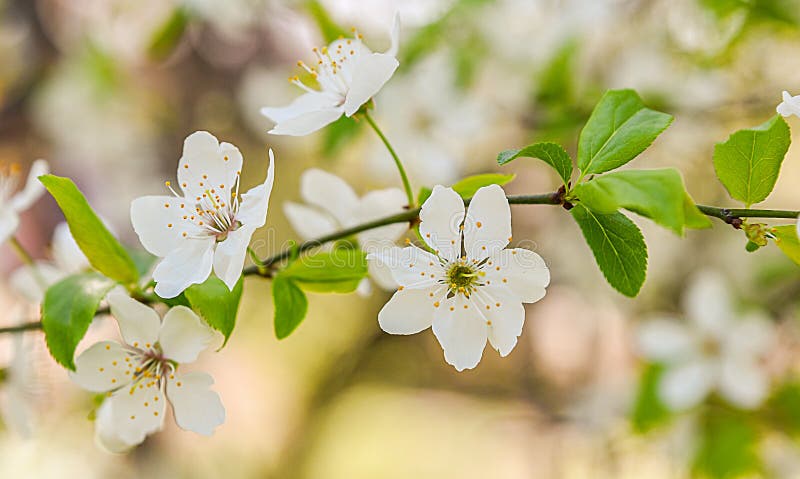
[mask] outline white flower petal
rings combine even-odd
[[[300,193],[305,202],[331,214],[341,226],[348,225],[356,221],[354,213],[359,203],[358,197],[351,187],[340,177],[316,168],[312,168],[305,171],[301,177]]]
[[[94,344],[78,356],[75,360],[76,371],[69,371],[70,379],[83,388],[95,392],[106,392],[128,384],[131,380],[130,372],[127,376],[124,371],[129,370],[130,363],[125,361],[128,355],[122,345],[113,341],[103,341]]]
[[[659,362],[671,362],[678,361],[697,351],[697,342],[693,332],[688,329],[686,325],[675,320],[664,318],[655,318],[644,322],[637,330],[637,343],[640,353],[649,360]]]
[[[525,318],[525,310],[518,296],[507,287],[498,285],[481,287],[471,295],[472,302],[488,327],[488,339],[492,346],[504,357],[512,351],[517,343],[517,338],[521,335]]]
[[[254,230],[263,226],[266,222],[268,211],[269,201],[274,184],[275,170],[275,163],[273,151],[270,148],[269,153],[270,161],[265,181],[242,195],[241,201],[236,219],[244,225]]]
[[[533,303],[543,298],[550,281],[550,273],[543,259],[535,252],[522,248],[515,248],[502,250],[490,257],[483,269],[485,273],[484,282],[488,285],[501,284],[507,287],[518,296],[523,303]]]
[[[217,393],[208,388],[215,382],[209,374],[198,372],[192,372],[182,375],[178,375],[167,383],[166,394],[172,406],[176,423],[183,429],[209,436],[213,434],[215,428],[224,423],[225,419],[225,410]]]
[[[431,326],[437,305],[441,307],[440,302],[444,300],[444,291],[438,292],[436,286],[425,289],[403,290],[396,292],[380,311],[378,315],[379,324],[382,330],[390,334],[408,335],[417,333],[426,329]]]
[[[376,94],[391,77],[399,65],[398,61],[394,56],[383,53],[360,54],[352,71],[352,81],[343,106],[345,115],[349,117],[358,111],[360,107]]]
[[[340,228],[339,224],[330,216],[316,208],[291,202],[285,202],[283,205],[284,213],[292,227],[303,239],[307,240],[320,237],[336,231]]]
[[[339,103],[339,99],[329,93],[323,92],[308,92],[297,98],[287,106],[283,107],[265,107],[260,110],[261,114],[278,124],[318,110],[325,110],[336,107]]]
[[[205,239],[192,239],[185,242],[177,249],[164,258],[156,267],[153,273],[153,278],[156,282],[155,292],[162,298],[172,298],[177,296],[191,285],[204,282],[209,276],[212,270],[214,249],[213,248],[215,243],[213,238]]]
[[[39,303],[43,300],[46,288],[67,276],[65,272],[49,263],[41,262],[36,262],[33,267],[26,266],[22,266],[14,271],[11,276],[10,281],[12,288],[19,293],[32,303]]]
[[[753,361],[743,358],[730,357],[722,362],[719,388],[722,395],[733,404],[744,409],[753,409],[759,406],[767,396],[769,389],[769,380],[765,372]]]
[[[243,226],[237,230],[229,233],[225,240],[217,244],[214,254],[214,272],[228,287],[231,292],[241,276],[247,253],[247,248],[254,231],[252,228]]]
[[[190,309],[183,306],[175,306],[168,311],[164,317],[159,337],[159,342],[165,357],[180,363],[189,363],[195,361],[200,353],[209,346],[214,337],[214,331]]]
[[[729,326],[734,317],[731,307],[731,300],[723,277],[717,273],[710,271],[705,271],[695,275],[690,284],[684,299],[684,309],[688,317],[692,321],[704,332],[716,338],[721,338]]]
[[[698,358],[667,369],[661,379],[658,390],[660,399],[671,409],[675,411],[685,410],[697,405],[705,398],[715,385],[716,378],[715,365],[708,361]]]
[[[777,106],[776,111],[781,115],[785,117],[792,115],[800,117],[800,95],[792,97],[786,90],[782,94],[783,101]]]
[[[143,380],[136,384],[132,384],[113,393],[111,397],[106,400],[109,404],[110,410],[109,427],[121,444],[135,445],[143,442],[147,435],[162,429],[164,421],[166,402],[163,394],[155,380]]]
[[[10,238],[16,231],[19,225],[19,216],[12,208],[2,208],[0,211],[0,242],[4,242]]]
[[[364,223],[394,214],[402,213],[408,202],[402,190],[395,188],[371,191],[361,198],[353,212],[353,216],[356,223]],[[373,247],[383,245],[388,240],[394,242],[408,230],[408,222],[392,224],[362,232],[357,235],[359,244],[364,251],[370,252]]]
[[[305,136],[318,130],[337,120],[342,115],[343,111],[341,107],[333,107],[309,112],[296,117],[285,120],[277,124],[269,133],[276,135]]]
[[[436,284],[440,278],[444,278],[444,271],[437,257],[415,246],[409,246],[404,248],[395,247],[376,253],[368,255],[367,259],[371,263],[376,262],[389,268],[396,283],[405,289],[424,289]]]
[[[436,308],[432,329],[444,352],[446,361],[460,371],[473,368],[479,363],[486,345],[488,334],[488,328],[477,307],[461,295],[457,295],[452,298],[442,301],[440,307]]]
[[[436,185],[430,196],[421,207],[420,216],[421,223],[419,227],[423,240],[441,257],[451,261],[461,257],[460,227],[464,219],[465,211],[462,198],[452,189]]]
[[[72,235],[66,222],[62,222],[55,227],[52,243],[53,257],[56,264],[64,271],[70,273],[75,273],[90,269],[90,263],[80,248]]]
[[[473,197],[469,205],[464,223],[464,246],[468,258],[480,260],[488,257],[502,250],[511,241],[511,215],[509,203],[502,188],[497,185],[490,185],[479,189]]]
[[[49,167],[46,161],[39,159],[34,162],[30,169],[25,186],[21,191],[11,198],[11,209],[18,212],[29,208],[36,200],[40,198],[45,191],[44,185],[38,179],[38,177],[49,173]]]
[[[110,401],[104,401],[97,410],[95,422],[95,442],[100,448],[112,453],[123,453],[129,450],[137,444],[129,444],[125,442],[117,435],[117,431],[114,428],[114,424],[112,414],[112,409]]]
[[[400,286],[395,280],[391,269],[378,259],[374,261],[369,261],[368,264],[369,277],[381,288],[388,291],[396,290]]]
[[[155,310],[144,304],[119,291],[115,290],[109,293],[106,298],[109,304],[111,313],[116,319],[123,338],[127,344],[144,349],[148,349],[158,341],[158,337],[161,326],[161,320]]]
[[[177,177],[181,188],[186,195],[186,199],[193,204],[205,194],[218,195],[227,200],[235,190],[242,167],[243,159],[241,154],[237,147],[228,143],[219,143],[216,137],[205,131],[198,131],[188,136],[185,140],[182,156],[179,161]]]
[[[30,403],[30,399],[25,391],[6,383],[5,388],[5,401],[0,402],[0,415],[8,428],[15,432],[21,437],[26,439],[31,437],[34,429],[33,420],[33,412]]]
[[[192,201],[172,196],[145,196],[134,199],[131,205],[131,219],[133,227],[145,249],[154,255],[164,257],[192,241],[197,241],[193,238],[201,233],[201,229],[195,222],[194,218],[195,210]]]
[[[757,357],[770,351],[776,340],[775,328],[768,318],[760,314],[751,314],[741,319],[733,322],[726,331],[723,344],[725,354],[736,357]]]
[[[384,54],[391,56],[396,57],[399,47],[400,25],[400,17],[399,13],[395,13],[393,20],[393,24],[390,33],[390,47]]]

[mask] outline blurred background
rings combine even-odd
[[[637,218],[649,245],[649,275],[639,298],[626,299],[606,284],[574,222],[562,209],[548,206],[514,206],[514,238],[544,256],[553,278],[545,299],[528,307],[525,329],[515,350],[505,359],[489,349],[477,369],[458,373],[444,361],[442,350],[430,332],[407,337],[382,334],[375,316],[390,294],[378,290],[372,296],[311,294],[308,318],[291,337],[279,342],[273,335],[269,281],[248,277],[236,330],[225,350],[205,355],[195,369],[210,371],[227,410],[227,422],[210,439],[179,430],[172,422],[129,455],[110,455],[93,445],[92,397],[69,382],[66,373],[48,356],[41,332],[0,336],[0,369],[24,355],[25,383],[14,391],[0,383],[0,477],[343,478],[561,478],[800,477],[800,389],[792,389],[798,363],[800,270],[773,245],[747,254],[743,234],[716,220],[712,230],[690,231],[682,238]],[[163,181],[173,179],[185,136],[202,129],[238,146],[246,158],[242,189],[263,181],[268,147],[275,149],[277,175],[267,227],[256,233],[254,247],[262,257],[299,238],[283,215],[282,202],[299,200],[299,175],[314,166],[344,177],[358,193],[400,184],[390,157],[366,124],[344,118],[314,135],[299,138],[268,136],[271,122],[258,114],[260,107],[285,105],[301,92],[285,79],[297,73],[296,62],[355,25],[373,51],[388,48],[392,15],[398,10],[402,23],[398,71],[377,96],[374,115],[407,166],[414,188],[451,183],[466,175],[497,170],[496,153],[540,140],[560,141],[574,155],[579,130],[606,88],[636,88],[649,106],[674,114],[676,121],[633,165],[637,167],[677,167],[696,202],[735,206],[714,176],[712,147],[736,129],[758,125],[773,115],[782,90],[800,94],[800,3],[792,0],[294,0],[0,0],[0,161],[26,165],[45,157],[56,174],[73,178],[96,209],[129,246],[138,244],[129,222],[129,201],[144,194],[166,194]],[[693,276],[703,269],[723,274],[737,310],[756,310],[767,316],[781,340],[768,356],[774,396],[755,411],[729,413],[748,430],[712,429],[716,398],[687,412],[667,413],[646,401],[645,363],[636,350],[636,327],[654,314],[684,315],[681,301]],[[53,229],[63,219],[54,201],[46,196],[24,215],[18,237],[39,258],[49,258]],[[518,160],[502,170],[518,174],[505,188],[510,194],[551,192],[559,185],[555,173],[534,160]],[[763,207],[799,208],[800,149],[793,147],[785,162],[778,186]],[[6,280],[0,285],[1,325],[37,317],[38,306],[27,304]],[[81,347],[117,333],[113,321],[98,319]],[[6,245],[0,251],[0,265],[6,279],[20,264]],[[23,403],[31,419],[15,426],[13,406]]]

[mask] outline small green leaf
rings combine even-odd
[[[573,169],[572,159],[562,146],[555,143],[543,142],[530,145],[521,149],[504,151],[499,154],[497,160],[498,164],[504,165],[519,157],[527,157],[540,159],[555,169],[566,186],[569,183]]]
[[[678,235],[682,235],[684,227],[693,224],[711,227],[711,222],[696,207],[691,200],[687,203],[688,194],[685,190],[679,171],[670,168],[653,170],[628,170],[609,173],[577,185],[573,191],[583,204],[598,213],[609,214],[623,208],[649,218],[657,223],[670,229]],[[690,218],[685,218],[688,211]]]
[[[671,115],[646,108],[644,104],[636,92],[632,90],[610,90],[603,95],[580,134],[578,153],[578,165],[584,175],[602,173],[626,164],[641,153],[669,126],[673,119]]]
[[[149,57],[155,60],[162,60],[168,57],[176,48],[184,34],[189,24],[190,18],[189,12],[184,8],[178,6],[161,26],[156,30],[151,39],[148,48]]]
[[[351,249],[338,249],[328,252],[323,252],[298,258],[281,271],[280,275],[309,291],[328,293],[349,293],[355,291],[359,283],[368,274],[366,255],[363,251]]]
[[[773,394],[764,409],[766,418],[776,430],[780,430],[793,437],[800,437],[800,383],[795,381],[791,381],[781,385]]]
[[[272,292],[274,304],[274,328],[277,339],[283,339],[289,336],[298,326],[302,322],[306,315],[308,307],[308,302],[306,297],[302,290],[297,286],[291,278],[283,276],[282,271],[274,277],[272,283]]]
[[[136,265],[126,250],[108,230],[92,209],[81,192],[70,179],[51,175],[44,175],[38,178],[53,196],[63,212],[72,235],[92,266],[97,270],[110,278],[126,285],[134,284],[138,281],[139,275]]]
[[[514,179],[516,175],[512,174],[507,175],[503,174],[498,174],[490,173],[488,174],[481,174],[467,177],[460,180],[452,185],[452,189],[463,198],[471,198],[480,188],[495,184],[503,186]]]
[[[637,295],[646,277],[647,261],[647,248],[640,230],[630,219],[618,212],[611,214],[598,214],[593,212],[579,203],[571,211],[573,217],[579,225],[600,269],[609,283],[622,294],[632,297]]]
[[[635,431],[641,433],[645,433],[662,424],[670,417],[670,412],[660,399],[658,395],[658,385],[661,379],[664,370],[663,366],[656,364],[648,364],[644,369],[640,377],[637,395],[633,408],[631,418],[632,424]]]
[[[322,140],[321,149],[324,155],[328,157],[332,157],[339,153],[341,149],[357,136],[361,130],[359,123],[352,118],[343,116],[327,126],[323,131],[324,136]]]
[[[428,187],[421,187],[418,193],[417,198],[417,205],[421,205],[429,198],[432,193],[432,189]]]
[[[239,280],[232,291],[228,289],[227,285],[220,279],[215,276],[210,276],[204,283],[192,285],[183,292],[191,307],[213,328],[225,336],[226,344],[235,326],[237,313],[243,290],[243,276]]]
[[[321,32],[323,37],[327,43],[332,42],[342,36],[347,36],[348,32],[347,32],[335,23],[321,2],[317,0],[312,0],[306,3],[306,8],[311,17],[313,18]]]
[[[717,176],[733,199],[744,202],[747,207],[764,200],[771,192],[777,180],[782,162],[791,142],[789,127],[781,116],[777,115],[756,128],[740,130],[732,134],[727,141],[714,145],[713,162]]]
[[[720,478],[733,478],[745,476],[751,477],[762,470],[762,462],[759,456],[759,433],[751,418],[740,412],[727,410],[719,408],[709,408],[701,423],[701,434],[699,447],[695,456],[693,466],[694,472],[701,477]]]
[[[775,243],[787,257],[800,266],[800,240],[797,235],[797,229],[795,225],[776,226],[771,230],[775,238],[774,239]]]
[[[96,313],[99,304],[102,299],[115,285],[113,281],[96,273],[85,273],[70,276],[54,284],[47,290],[42,308],[42,321],[46,342],[50,353],[57,362],[67,368],[74,370],[75,366],[73,361],[75,348],[85,334]]]

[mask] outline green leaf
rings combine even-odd
[[[226,344],[235,326],[237,313],[243,290],[243,276],[239,280],[232,291],[228,289],[227,285],[220,279],[215,276],[210,276],[204,283],[191,285],[183,293],[191,306],[212,328],[222,333]]]
[[[657,223],[670,229],[678,235],[682,235],[684,227],[689,223],[704,227],[710,227],[711,223],[696,207],[691,200],[687,203],[688,194],[685,190],[679,171],[670,168],[653,170],[628,170],[609,173],[577,185],[573,191],[583,204],[597,213],[610,214],[622,207],[649,218]],[[687,211],[691,217],[687,220]]]
[[[350,141],[357,136],[361,130],[358,123],[352,118],[343,116],[327,126],[323,131],[324,134],[321,147],[323,154],[329,157],[335,156]]]
[[[308,302],[306,297],[302,290],[297,286],[291,278],[284,276],[281,271],[273,278],[272,285],[272,292],[274,304],[274,328],[277,339],[283,339],[289,336],[298,326],[302,322],[306,315],[308,306]]]
[[[347,36],[348,32],[347,32],[334,22],[325,8],[319,0],[311,0],[305,4],[307,11],[317,24],[318,27],[326,43],[332,42],[342,36]]]
[[[711,219],[699,210],[694,201],[687,193],[684,197],[684,211],[685,227],[693,229],[702,229],[712,227]]]
[[[637,395],[633,408],[631,418],[632,424],[635,431],[641,433],[645,433],[662,424],[670,417],[670,412],[660,399],[658,395],[658,385],[661,379],[664,370],[663,366],[656,364],[648,364],[644,369],[640,377]]]
[[[138,281],[139,275],[136,265],[126,250],[108,230],[92,209],[81,192],[70,179],[51,175],[45,175],[38,177],[54,198],[63,212],[72,235],[92,266],[97,270],[110,278],[126,285],[134,284]]]
[[[671,115],[646,108],[644,104],[636,92],[632,90],[610,90],[603,95],[580,134],[578,153],[578,165],[584,175],[602,173],[616,168],[625,164],[640,154],[669,126],[673,119]]]
[[[724,410],[720,408],[708,409],[707,415],[703,420],[699,447],[694,459],[693,470],[697,475],[714,478],[732,478],[752,475],[761,471],[762,465],[759,455],[759,434],[755,425],[749,417],[739,412]]]
[[[781,116],[777,115],[756,128],[740,130],[732,134],[727,141],[714,145],[713,162],[717,176],[732,198],[743,202],[748,206],[763,201],[771,192],[776,182],[782,162],[791,142],[789,127]]]
[[[452,189],[463,198],[471,198],[480,188],[495,184],[502,186],[512,181],[517,176],[514,174],[500,174],[490,173],[488,174],[481,174],[467,177],[460,180],[452,185]]]
[[[190,18],[189,12],[184,8],[178,7],[173,12],[161,26],[156,30],[151,39],[148,48],[148,53],[151,59],[162,60],[168,57],[174,50],[179,43],[185,32],[189,24]]]
[[[543,142],[530,145],[521,149],[503,151],[498,155],[497,160],[498,164],[504,165],[519,157],[527,157],[540,159],[555,169],[566,186],[569,183],[573,169],[572,159],[562,146],[555,143]]]
[[[800,240],[797,235],[797,229],[795,225],[775,226],[771,231],[775,237],[774,239],[775,243],[785,255],[798,265],[800,265]]]
[[[773,394],[764,409],[766,417],[774,428],[783,432],[793,437],[800,437],[800,383],[795,381],[791,381],[781,385]]]
[[[618,212],[611,214],[596,214],[581,204],[577,204],[571,211],[573,217],[579,225],[586,240],[594,255],[596,262],[607,280],[613,287],[626,296],[633,297],[637,295],[646,277],[647,261],[647,248],[640,230],[630,219]]]
[[[351,249],[338,249],[328,252],[323,252],[298,258],[281,271],[280,275],[309,291],[328,293],[349,293],[355,291],[359,283],[368,274],[366,255],[363,251]]]
[[[46,292],[42,308],[42,321],[46,342],[50,353],[57,362],[65,367],[74,370],[75,366],[73,361],[75,348],[85,334],[96,313],[99,304],[102,299],[115,285],[113,281],[96,273],[85,273],[70,276],[52,285]]]
[[[432,189],[428,187],[421,187],[418,193],[417,198],[417,205],[421,205],[429,198],[432,193]]]

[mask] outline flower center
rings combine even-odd
[[[455,295],[460,293],[467,297],[479,287],[483,285],[479,279],[484,274],[477,265],[468,262],[463,258],[450,263],[447,269],[445,281],[449,291],[450,296]]]
[[[125,360],[125,376],[130,375],[131,379],[131,390],[141,384],[143,384],[148,387],[156,385],[160,388],[163,384],[167,376],[172,374],[176,368],[176,363],[164,357],[159,345],[145,345],[146,349],[140,349],[138,343],[131,346],[127,346],[128,352],[128,356]]]
[[[19,164],[15,163],[10,163],[0,162],[0,204],[1,204],[8,200],[17,189],[19,184],[21,168]]]
[[[721,350],[721,346],[718,340],[711,338],[705,338],[701,344],[701,350],[705,356],[714,357],[719,355]]]
[[[339,106],[344,103],[352,81],[352,65],[362,49],[361,40],[364,37],[353,28],[354,38],[348,39],[340,38],[327,47],[316,48],[312,49],[317,60],[315,66],[309,66],[302,61],[298,61],[297,65],[302,68],[314,78],[323,92],[332,93],[338,97]],[[290,82],[310,93],[318,93],[318,91],[311,88],[301,81],[298,75],[289,78]]]

